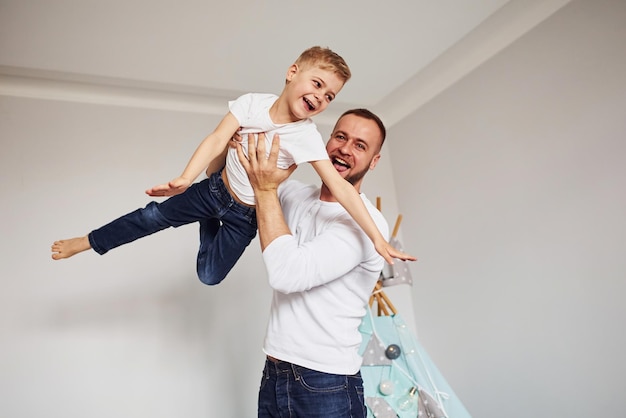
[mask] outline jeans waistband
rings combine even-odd
[[[295,365],[289,362],[277,359],[273,357],[268,355],[267,357],[266,355],[266,363],[271,366],[275,370],[279,372],[290,371],[288,372],[293,372],[293,368]]]
[[[220,199],[225,204],[229,205],[231,209],[255,219],[256,215],[255,207],[249,206],[239,202],[231,193],[228,189],[222,177],[222,170],[212,173],[208,180],[210,185],[219,191]]]

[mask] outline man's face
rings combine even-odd
[[[327,151],[332,164],[342,177],[359,189],[363,178],[367,172],[375,167],[380,157],[381,139],[381,132],[375,121],[352,114],[348,114],[342,117],[336,125],[326,146]]]

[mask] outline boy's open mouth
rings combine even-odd
[[[303,99],[306,104],[308,107],[309,111],[314,111],[316,109],[312,102],[310,101],[305,97]]]

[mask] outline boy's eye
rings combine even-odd
[[[314,81],[314,85],[319,88],[321,87],[321,83],[319,81],[315,80]]]
[[[334,96],[330,95],[326,95],[326,99],[330,102],[334,99]]]

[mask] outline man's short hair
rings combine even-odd
[[[306,67],[307,66],[316,66],[321,69],[333,72],[345,83],[351,78],[351,71],[343,58],[328,48],[318,46],[314,46],[304,51],[296,60],[295,64]]]
[[[381,137],[381,148],[384,143],[386,136],[386,129],[381,119],[375,114],[367,109],[361,108],[351,109],[344,112],[340,117],[338,121],[345,116],[349,115],[353,115],[374,121],[377,125],[380,131]]]

